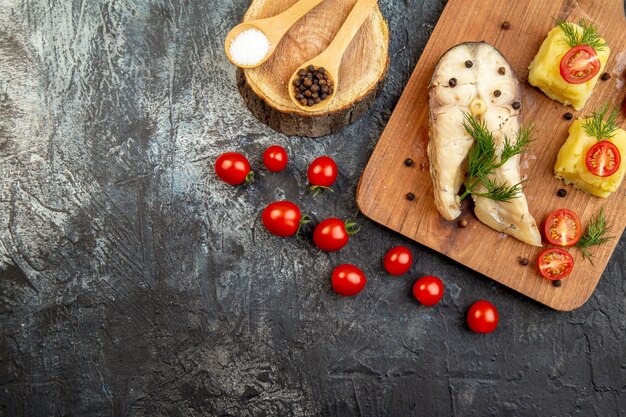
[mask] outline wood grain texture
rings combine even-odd
[[[592,298],[581,308],[569,313],[556,312],[358,214],[361,229],[340,252],[320,252],[305,239],[280,239],[265,232],[259,216],[263,206],[277,199],[290,198],[315,219],[356,216],[355,195],[356,184],[444,8],[445,0],[379,0],[380,8],[390,27],[390,68],[382,94],[363,118],[332,136],[313,141],[279,134],[252,116],[235,88],[235,70],[224,54],[223,39],[249,8],[250,0],[0,0],[0,406],[0,417],[112,417],[408,416],[449,417],[626,416],[623,399],[626,376],[626,235],[622,238]],[[249,187],[232,187],[216,178],[212,162],[226,150],[245,153],[256,171],[256,182]],[[313,157],[331,155],[341,170],[334,192],[313,199],[307,189],[306,169]],[[478,298],[490,299],[500,310],[500,327],[490,335],[475,335],[464,325],[467,308]],[[353,262],[367,274],[367,288],[356,297],[337,297],[329,280],[334,265]],[[441,276],[447,288],[443,298],[436,307],[422,308],[410,293],[414,279],[425,274]],[[396,245],[409,246],[416,261],[404,277],[389,277],[380,263],[385,250]],[[291,157],[286,171],[271,174],[262,168],[262,152],[271,144],[283,145]]]
[[[306,15],[291,28],[277,47],[273,56],[257,68],[238,71],[238,83],[241,94],[252,113],[260,120],[281,133],[314,137],[323,136],[336,132],[355,121],[369,109],[378,95],[387,72],[389,60],[388,53],[389,36],[387,24],[377,6],[359,30],[345,52],[339,71],[339,83],[335,96],[326,108],[315,112],[307,112],[299,109],[290,99],[287,88],[291,75],[305,62],[321,53],[331,42],[354,5],[356,0],[342,0],[322,3]],[[278,1],[254,0],[244,17],[244,21],[272,16],[281,12],[293,4],[296,0],[282,0]]]
[[[626,225],[623,208],[626,203],[626,191],[624,185],[608,199],[600,199],[576,190],[553,178],[553,169],[558,151],[566,138],[570,123],[563,119],[564,112],[572,111],[575,117],[588,114],[605,103],[618,104],[624,99],[623,74],[614,73],[616,58],[626,49],[626,30],[622,3],[595,1],[512,2],[505,0],[492,1],[487,9],[481,1],[450,0],[447,5],[379,142],[362,177],[357,193],[357,203],[366,216],[554,309],[571,310],[581,306],[592,294]],[[581,252],[575,249],[569,250],[575,260],[575,269],[559,289],[538,274],[534,263],[541,249],[532,247],[491,229],[479,222],[473,213],[473,207],[466,200],[461,217],[469,222],[467,229],[458,228],[456,221],[448,222],[441,217],[435,208],[427,155],[428,131],[428,86],[435,64],[446,50],[462,41],[482,41],[492,44],[504,54],[522,83],[522,118],[525,124],[533,124],[535,141],[521,160],[522,175],[527,178],[525,189],[531,211],[539,224],[554,208],[567,207],[577,211],[584,225],[604,207],[615,238],[605,245],[593,249],[593,263],[583,260]],[[613,50],[606,69],[613,77],[607,82],[600,81],[584,111],[578,112],[551,100],[527,83],[528,66],[553,23],[553,17],[577,20],[582,17],[597,23],[600,31]],[[565,199],[555,195],[558,188],[566,188],[569,193]],[[521,266],[518,261],[521,256],[531,260],[531,266]],[[402,163],[408,156],[416,162],[411,168]],[[405,197],[407,192],[415,193],[415,201],[408,201]],[[511,23],[508,31],[500,27],[505,20]]]

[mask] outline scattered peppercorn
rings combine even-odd
[[[454,87],[457,85],[457,81],[456,78],[451,78],[449,81],[449,85],[450,87]]]
[[[412,166],[414,162],[411,158],[406,158],[404,162],[404,164],[408,167]]]
[[[519,110],[521,107],[521,103],[519,102],[514,102],[512,105],[513,109],[515,110]]]
[[[561,287],[562,283],[562,281],[560,280],[555,280],[551,283],[553,283],[553,286],[557,287]]]
[[[611,77],[609,73],[605,72],[600,76],[601,80],[606,81],[610,79]]]
[[[567,195],[567,190],[566,190],[562,188],[557,191],[557,195],[560,197],[566,197]]]
[[[573,116],[574,115],[570,112],[566,112],[564,115],[564,118],[567,120],[572,120]]]
[[[506,71],[504,67],[499,67],[498,72],[501,75],[505,75],[506,73]]]
[[[520,258],[519,261],[520,264],[524,266],[528,265],[529,263],[529,262],[528,258]]]
[[[501,95],[501,91],[499,90],[495,90],[493,94],[494,94],[495,97],[500,97]]]
[[[413,193],[409,192],[406,195],[406,199],[410,201],[411,201],[415,199],[415,195]]]
[[[468,223],[466,219],[462,219],[458,221],[458,227],[462,228],[466,228],[468,225]]]
[[[310,64],[307,68],[302,68],[297,72],[298,76],[293,82],[295,93],[295,97],[302,106],[312,106],[319,103],[333,93],[333,81],[329,79],[328,75],[323,67],[317,69]]]
[[[472,68],[473,64],[474,63],[470,60],[466,60],[468,61],[465,61],[465,64],[466,68]]]
[[[501,26],[502,29],[506,30],[510,29],[511,25],[510,22],[506,21],[504,21]]]

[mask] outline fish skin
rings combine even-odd
[[[467,172],[467,156],[474,140],[463,128],[464,114],[470,114],[470,103],[479,98],[486,104],[487,110],[481,117],[494,136],[499,154],[503,147],[505,136],[514,142],[520,127],[520,112],[512,107],[514,102],[521,102],[519,83],[513,71],[506,60],[496,48],[484,42],[468,42],[453,47],[442,56],[434,71],[429,88],[429,136],[428,153],[436,207],[442,216],[448,220],[455,220],[461,213],[459,191],[465,180]],[[475,213],[479,220],[497,231],[508,234],[526,243],[541,247],[541,237],[535,221],[529,210],[526,197],[522,192],[519,197],[506,202],[499,202],[483,197],[472,195],[475,205]],[[505,183],[511,186],[521,182],[518,154],[490,175],[499,183]],[[450,78],[456,78],[456,87],[449,87]],[[470,69],[464,65],[468,60],[473,62]],[[502,67],[506,70],[504,76],[497,71]],[[485,191],[480,186],[476,191]],[[497,89],[501,94],[495,95]]]

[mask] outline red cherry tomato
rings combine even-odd
[[[480,300],[473,304],[468,311],[467,320],[469,326],[471,330],[477,333],[491,333],[497,328],[499,320],[498,312],[495,306],[491,303],[485,300]]]
[[[579,45],[572,48],[565,54],[560,63],[560,73],[564,80],[571,84],[580,84],[588,81],[594,77],[600,70],[601,64],[595,50],[591,47],[587,45]]]
[[[329,218],[319,223],[313,233],[313,238],[314,242],[321,250],[328,251],[335,251],[340,249],[346,245],[350,237],[358,232],[358,227],[355,222],[349,221],[345,222],[337,218]]]
[[[337,166],[333,159],[327,156],[317,157],[314,161],[312,161],[308,169],[307,174],[308,179],[311,185],[311,190],[316,193],[317,193],[332,186],[337,178],[338,172]]]
[[[579,218],[574,212],[566,208],[562,208],[554,211],[549,214],[544,224],[544,234],[549,243],[560,246],[574,246],[580,239],[582,234],[582,230]]]
[[[264,164],[269,171],[274,172],[279,172],[283,170],[287,166],[288,162],[288,156],[286,151],[283,147],[276,145],[272,145],[266,149],[263,155],[263,160]]]
[[[621,155],[619,150],[615,144],[606,140],[602,140],[593,145],[587,152],[585,159],[587,170],[594,175],[601,177],[607,177],[615,173],[619,169],[621,162]]]
[[[415,297],[420,303],[426,306],[431,306],[437,304],[443,296],[444,292],[444,286],[442,282],[439,278],[432,276],[426,276],[417,280],[414,284],[412,290]]]
[[[262,214],[262,221],[267,230],[273,234],[283,237],[287,237],[296,234],[299,228],[302,216],[301,217],[301,212],[297,205],[289,201],[278,201],[270,204],[265,208]]]
[[[408,272],[411,267],[413,260],[411,251],[407,248],[402,246],[396,246],[389,250],[386,254],[383,262],[385,270],[389,273],[393,275],[398,276]]]
[[[239,185],[245,182],[249,183],[253,181],[253,172],[247,159],[244,155],[234,152],[227,152],[218,157],[215,162],[215,171],[219,178],[231,185]]]
[[[540,274],[544,277],[550,280],[559,280],[569,275],[573,269],[574,265],[573,257],[567,252],[565,250],[557,248],[552,248],[544,251],[540,254],[537,262]]]
[[[335,292],[343,296],[352,296],[357,294],[362,291],[366,284],[366,278],[364,272],[356,266],[349,264],[341,264],[334,269],[332,273],[332,285]]]

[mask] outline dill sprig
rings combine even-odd
[[[591,260],[593,256],[589,250],[588,247],[599,245],[605,243],[614,237],[605,236],[610,228],[604,215],[604,208],[602,208],[597,216],[593,216],[585,232],[576,245],[580,249],[583,254],[583,258],[588,259],[593,264]]]
[[[499,184],[489,176],[492,172],[502,166],[513,157],[523,152],[531,140],[531,128],[522,128],[517,134],[514,142],[505,136],[502,151],[498,157],[496,142],[492,133],[488,130],[484,121],[479,121],[473,115],[466,114],[463,126],[475,141],[468,154],[468,175],[465,192],[460,196],[461,200],[472,194],[498,201],[505,202],[520,196],[522,189],[522,182],[511,186],[504,184]],[[485,192],[475,192],[478,185],[483,185]]]
[[[597,28],[595,25],[580,18],[578,25],[584,30],[580,33],[573,23],[563,20],[557,20],[556,24],[561,28],[565,35],[565,42],[572,48],[579,45],[587,45],[598,51],[604,50],[607,46],[598,33]]]
[[[620,108],[614,108],[609,115],[607,121],[603,121],[609,109],[609,105],[605,104],[601,109],[592,113],[585,121],[583,125],[585,131],[589,136],[594,137],[599,141],[606,140],[614,137],[615,132],[619,129],[616,122],[620,112]]]
[[[473,193],[471,194],[491,199],[497,201],[505,202],[515,198],[519,197],[522,190],[522,183],[519,183],[512,186],[508,186],[507,184],[497,184],[496,181],[490,178],[482,178],[482,183],[487,191],[483,193]]]

